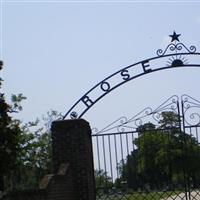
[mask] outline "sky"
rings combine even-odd
[[[51,109],[59,111],[64,115],[78,99],[96,84],[111,74],[131,64],[156,56],[156,51],[160,48],[164,49],[171,41],[169,35],[175,31],[180,35],[179,40],[187,46],[195,45],[200,52],[200,1],[94,1],[55,1],[1,0],[0,19],[1,34],[0,41],[0,57],[4,62],[4,70],[0,73],[4,80],[3,89],[8,100],[10,95],[22,93],[28,98],[23,103],[23,111],[15,116],[24,122],[32,121],[41,116]],[[199,100],[200,96],[199,88],[200,82],[200,68],[180,68],[160,71],[140,77],[123,85],[104,97],[82,117],[90,122],[91,127],[96,127],[100,129],[121,116],[131,117],[147,106],[155,108],[164,102],[169,96],[187,94]]]

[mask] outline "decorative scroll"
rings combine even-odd
[[[181,99],[182,103],[182,109],[185,125],[194,126],[200,125],[200,101],[197,100],[193,98],[188,95],[184,94],[186,95],[182,95]]]
[[[153,117],[155,121],[159,122],[161,118],[162,114],[162,112],[166,112],[169,111],[173,112],[178,115],[178,103],[179,99],[178,96],[174,95],[169,98],[162,104],[156,109],[154,110]]]
[[[100,130],[96,128],[93,128],[92,130],[92,134],[105,134],[127,132],[132,132],[137,131],[138,128],[146,123],[151,123],[155,125],[155,126],[159,126],[159,123],[158,123],[162,118],[162,113],[165,112],[170,111],[175,113],[178,114],[178,96],[174,95],[168,99],[158,107],[157,108],[153,110],[152,108],[148,107],[147,107],[137,114],[132,117],[128,119],[127,117],[123,116],[117,119],[108,125],[104,128]]]
[[[196,47],[194,46],[186,47],[183,43],[179,42],[179,38],[181,34],[178,34],[174,31],[173,35],[169,35],[171,38],[171,43],[167,46],[165,50],[159,49],[157,51],[157,56],[140,61],[125,67],[115,72],[104,79],[95,85],[80,98],[75,102],[73,106],[69,109],[63,117],[63,119],[68,118],[74,119],[81,118],[95,105],[104,97],[112,92],[112,91],[126,83],[147,74],[166,69],[180,67],[200,67],[200,63],[198,62],[200,54],[196,52]],[[167,62],[162,64],[156,61],[163,61],[163,60]],[[190,58],[192,58],[192,64]]]
[[[188,49],[183,43],[179,43],[175,44],[172,43],[168,45],[165,50],[159,49],[157,51],[157,55],[160,57],[165,55],[168,50],[172,52],[178,53],[176,52],[181,51],[184,49],[185,49],[187,53],[191,53],[191,54],[196,52],[196,47],[194,46],[190,46]]]

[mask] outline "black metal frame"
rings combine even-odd
[[[177,196],[181,199],[191,200],[192,199],[196,200],[200,199],[200,193],[198,190],[194,195],[191,191],[192,189],[189,172],[184,162],[187,160],[187,150],[185,146],[187,136],[186,132],[188,132],[194,136],[198,142],[198,147],[200,142],[200,112],[195,111],[200,108],[200,101],[199,101],[188,95],[182,95],[181,98],[175,95],[168,99],[156,109],[148,107],[143,110],[136,115],[130,118],[123,116],[113,121],[113,122],[101,129],[93,128],[92,131],[93,146],[94,156],[96,156],[97,168],[100,173],[103,168],[105,185],[97,189],[107,190],[105,194],[100,192],[98,196],[99,199],[132,199],[134,194],[120,193],[120,194],[112,191],[112,195],[108,194],[108,179],[110,178],[113,183],[119,176],[118,166],[120,162],[125,162],[125,155],[129,155],[137,147],[133,143],[135,139],[140,137],[138,129],[147,121],[147,118],[151,118],[149,122],[153,123],[157,127],[156,131],[167,132],[174,131],[174,129],[181,134],[182,154],[182,168],[184,176],[184,187],[181,196],[179,192],[166,191],[170,199],[176,199]],[[69,118],[76,119],[81,117],[106,95],[125,83],[145,75],[158,71],[169,69],[187,67],[200,67],[200,53],[197,53],[195,46],[186,47],[183,43],[179,42],[179,36],[181,35],[174,32],[170,37],[172,38],[171,42],[164,50],[160,49],[157,50],[157,56],[140,61],[123,68],[112,74],[98,83],[82,96],[67,112],[62,119]],[[159,128],[159,122],[162,117],[162,112],[170,112],[168,111],[175,113],[178,117],[178,124],[172,129],[168,127],[164,127]],[[146,190],[142,190],[141,192],[137,192],[139,200],[143,196],[144,199],[154,199],[155,196],[150,192]],[[166,198],[166,196],[160,195],[160,199]],[[150,198],[146,197],[150,194]],[[138,199],[134,195],[134,199]],[[150,132],[153,130],[147,130]]]
[[[117,169],[119,162],[125,162],[127,155],[130,155],[134,149],[134,145],[130,146],[130,141],[134,141],[136,137],[137,138],[141,136],[138,135],[138,128],[148,122],[152,119],[151,123],[153,123],[158,127],[158,122],[160,121],[163,112],[172,112],[176,114],[179,118],[179,122],[176,127],[170,128],[166,127],[156,130],[159,131],[164,131],[162,132],[177,130],[182,136],[182,142],[183,144],[182,151],[186,151],[184,148],[184,140],[189,130],[189,134],[193,134],[193,135],[200,144],[200,110],[199,111],[196,109],[200,109],[200,102],[192,97],[186,94],[181,96],[181,98],[175,95],[166,100],[165,102],[155,109],[148,107],[143,110],[130,119],[123,117],[119,118],[100,130],[95,129],[94,127],[92,136],[94,144],[93,145],[93,149],[96,150],[96,156],[97,168],[99,171],[103,169],[107,177],[111,178],[112,182],[116,181],[116,178],[119,178],[119,174],[118,170],[115,172],[113,171]],[[168,194],[171,199],[175,199],[178,197],[183,198],[187,200],[197,200],[200,198],[200,194],[199,190],[194,193],[191,184],[189,172],[184,163],[187,158],[183,157],[182,160],[183,164],[182,167],[184,179],[183,184],[185,185],[180,196],[180,192],[174,195],[172,191],[166,191],[165,196],[166,198]],[[106,183],[101,187],[96,189],[99,190],[107,191],[107,193],[96,193],[99,195],[99,199],[119,199],[123,198],[130,199],[134,196],[134,192],[128,194],[125,192],[120,191],[120,195],[111,190]],[[142,194],[146,198],[144,194],[145,190],[137,193],[140,200]],[[146,195],[152,195],[151,199],[155,198],[151,191],[147,191]],[[160,198],[164,198],[163,196],[164,192],[160,196]],[[113,192],[108,193],[109,190]],[[150,132],[154,130],[148,130]],[[115,198],[112,197],[114,194]],[[110,173],[107,175],[108,171]]]
[[[175,35],[176,37],[164,50],[160,49],[157,50],[157,56],[140,61],[128,66],[123,68],[112,74],[98,83],[82,96],[67,112],[62,119],[69,118],[75,119],[83,117],[84,114],[93,106],[106,95],[115,89],[124,84],[130,81],[147,74],[162,70],[174,68],[187,67],[200,67],[200,62],[196,63],[197,62],[189,63],[188,59],[192,59],[195,57],[199,58],[200,54],[196,52],[196,46],[191,46],[188,48],[181,42],[176,43],[179,36]],[[157,63],[154,65],[150,65],[154,62],[161,61],[165,59],[163,67],[157,67],[161,65]],[[139,68],[140,72],[135,73],[131,74],[130,70],[134,70]],[[117,83],[113,83],[114,78],[119,79]],[[98,96],[92,95],[97,92]],[[80,109],[79,107],[84,107]]]

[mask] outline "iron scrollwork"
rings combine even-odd
[[[157,51],[157,55],[160,56],[164,56],[167,51],[170,50],[171,52],[175,52],[177,55],[177,52],[182,50],[185,49],[187,53],[191,53],[191,54],[196,52],[196,47],[194,46],[193,45],[188,48],[183,44],[184,43],[179,42],[179,38],[181,35],[182,34],[178,34],[174,31],[172,35],[168,35],[171,37],[171,43],[167,46],[165,50],[159,49]],[[177,42],[179,43],[176,43]]]
[[[200,64],[195,61],[192,64],[190,59],[192,56],[192,59],[197,56],[199,57],[200,53],[196,53],[196,47],[192,45],[192,46],[188,47],[179,41],[180,34],[178,34],[174,31],[173,35],[169,35],[172,39],[170,44],[166,48],[165,50],[159,49],[157,51],[157,56],[132,64],[121,69],[115,72],[100,82],[98,83],[82,96],[68,111],[63,118],[70,117],[71,119],[75,119],[80,118],[92,107],[105,96],[120,86],[130,81],[149,73],[165,69],[179,67],[200,67]],[[165,66],[161,66],[154,63],[158,59],[166,61]]]
[[[178,53],[176,52],[183,50],[183,47],[188,53],[192,53],[191,54],[196,52],[196,47],[194,46],[193,45],[188,48],[182,43],[180,43],[174,44],[172,43],[168,45],[165,50],[159,49],[157,50],[157,54],[159,57],[164,56],[167,51],[170,50],[172,52],[176,51],[174,52]]]
[[[181,98],[182,104],[182,111],[184,116],[184,120],[186,125],[195,126],[196,126],[200,125],[200,101],[199,101],[192,97],[188,95],[184,94],[184,96],[183,94]]]
[[[120,117],[116,120],[115,120],[104,128],[100,130],[96,128],[93,128],[92,130],[92,134],[104,134],[128,132],[132,132],[136,131],[139,127],[145,124],[150,122],[154,124],[155,126],[159,126],[159,121],[160,121],[162,117],[162,113],[165,112],[170,111],[175,113],[178,114],[178,103],[177,105],[178,100],[178,96],[174,95],[168,99],[158,107],[157,108],[153,110],[151,107],[147,107],[134,116],[128,119],[128,118],[124,116]]]

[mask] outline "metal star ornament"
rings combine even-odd
[[[173,33],[173,35],[169,35],[172,39],[171,38],[171,42],[176,41],[180,42],[179,41],[179,36],[182,34],[176,34],[175,30]]]

